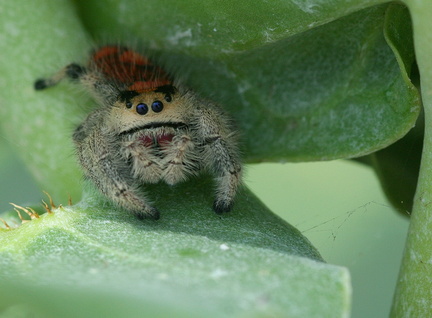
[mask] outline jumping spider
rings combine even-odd
[[[213,208],[216,213],[228,212],[232,208],[235,195],[241,179],[241,165],[238,151],[236,134],[233,130],[230,121],[217,105],[199,97],[191,91],[174,84],[162,69],[151,62],[144,56],[128,48],[116,46],[104,46],[93,52],[86,67],[74,63],[67,66],[49,79],[41,79],[35,82],[35,90],[41,90],[55,85],[64,78],[68,78],[83,85],[98,101],[100,106],[91,112],[73,134],[73,138],[81,165],[85,174],[108,199],[141,218],[148,217],[159,219],[159,211],[149,203],[140,189],[143,184],[163,181],[172,186],[206,169],[215,176],[216,190]]]

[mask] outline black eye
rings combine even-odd
[[[136,108],[137,113],[141,115],[145,115],[148,111],[148,106],[146,104],[142,103],[141,103],[137,105]]]
[[[166,100],[164,101],[171,102],[172,101],[172,97],[171,94],[166,94],[164,98]]]
[[[158,112],[157,113],[162,111],[163,109],[163,103],[160,101],[157,100],[153,102],[151,107],[154,112]]]
[[[126,101],[126,106],[127,108],[131,108],[133,106],[132,102],[128,101],[127,103]]]

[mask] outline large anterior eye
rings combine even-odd
[[[157,100],[153,102],[151,108],[152,106],[152,110],[157,113],[162,111],[163,109],[163,103],[161,101]]]
[[[145,115],[148,111],[148,106],[146,104],[142,103],[141,103],[137,105],[136,108],[137,113],[141,115]]]

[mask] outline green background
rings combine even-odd
[[[354,317],[380,317],[387,316],[393,291],[404,238],[406,233],[407,222],[395,213],[382,196],[372,172],[364,167],[345,162],[315,164],[297,164],[250,166],[246,181],[271,209],[299,228],[310,239],[329,263],[347,265],[351,270],[354,294]],[[3,74],[9,74],[8,81],[3,82],[3,91],[6,97],[3,106],[4,135],[16,148],[20,147],[21,157],[26,160],[27,166],[45,187],[59,200],[60,196],[53,192],[63,193],[70,189],[76,189],[73,198],[79,195],[78,186],[57,181],[70,181],[77,172],[71,165],[74,161],[72,151],[62,140],[70,135],[70,129],[76,113],[72,107],[62,108],[62,112],[50,105],[62,106],[61,101],[74,98],[72,94],[65,94],[59,89],[36,95],[28,83],[32,83],[37,76],[42,76],[63,66],[62,61],[69,62],[81,56],[77,52],[78,44],[86,43],[83,33],[74,32],[72,37],[66,33],[52,32],[52,25],[58,24],[66,30],[71,30],[68,23],[76,25],[77,19],[66,10],[62,16],[58,10],[56,15],[51,14],[52,8],[40,6],[40,10],[35,10],[30,6],[20,5],[14,13],[20,13],[18,17],[7,17],[15,23],[6,24],[11,41],[3,41],[5,46],[4,57],[9,52],[15,53],[19,45],[28,45],[28,41],[23,41],[23,36],[34,38],[41,34],[49,34],[45,41],[35,41],[35,45],[28,55],[18,55],[21,59],[10,59],[16,63],[5,63]],[[365,31],[360,33],[360,38],[367,36],[368,41],[355,43],[367,43],[366,48],[384,47],[386,52],[379,61],[391,61],[388,57],[393,55],[382,37],[384,6],[369,9],[356,15],[356,20],[349,16],[328,24],[325,23],[359,9],[346,1],[329,1],[320,14],[313,16],[313,20],[307,21],[302,18],[297,20],[284,19],[294,34],[300,34],[286,41],[280,40],[281,44],[292,44],[291,48],[296,48],[303,53],[303,47],[310,47],[307,40],[304,46],[299,45],[305,39],[309,39],[313,45],[316,39],[328,39],[330,44],[322,47],[336,48],[335,44],[342,43],[330,41],[336,39],[356,38],[357,31]],[[377,118],[374,112],[365,111],[365,117],[358,117],[358,109],[354,108],[351,116],[339,117],[347,121],[322,121],[322,114],[313,113],[305,128],[306,134],[301,132],[296,136],[328,136],[330,141],[335,141],[334,136],[351,141],[351,136],[356,135],[361,142],[365,141],[364,136],[345,128],[350,127],[367,135],[375,136],[373,128],[378,131],[383,132],[378,124],[383,125],[391,134],[385,138],[386,142],[379,142],[368,148],[356,147],[357,151],[347,153],[345,150],[334,153],[328,149],[328,142],[319,142],[327,154],[320,153],[300,158],[294,156],[290,159],[303,160],[313,160],[352,156],[367,153],[393,141],[411,127],[417,114],[412,112],[408,121],[406,112],[394,112],[391,108],[390,113],[398,113],[396,117],[403,120],[404,126],[397,122],[390,126]],[[262,132],[277,126],[272,120],[270,125],[262,120],[262,107],[271,105],[277,120],[280,116],[284,120],[279,122],[284,128],[286,115],[280,105],[290,105],[283,100],[289,100],[296,94],[287,93],[282,101],[272,90],[274,83],[279,84],[281,90],[285,89],[282,81],[275,77],[275,81],[265,81],[267,94],[254,95],[254,89],[241,93],[249,103],[230,103],[241,107],[232,113],[241,119],[249,138],[245,139],[249,142],[249,162],[258,161],[272,152],[266,147],[276,140],[273,135]],[[1,192],[4,209],[9,209],[7,202],[12,201],[21,205],[25,205],[38,201],[43,197],[41,190],[35,188],[23,173],[23,166],[15,158],[7,157],[8,151],[1,147],[1,155],[7,164],[1,166],[2,185]],[[185,50],[181,53],[189,62],[186,66],[195,65],[200,71],[200,64],[189,63],[207,55],[209,49],[201,54],[187,50],[189,44],[179,41],[174,47]],[[258,81],[262,76],[249,78],[245,76],[255,72],[241,72],[244,68],[232,69],[232,73],[239,76],[240,87],[245,88],[245,84],[255,84],[250,87],[262,87]],[[364,59],[366,52],[366,57],[374,57],[378,52],[374,50],[359,50],[359,65],[366,65],[374,71],[377,60]],[[385,105],[389,104],[387,99],[390,95],[391,100],[401,101],[401,105],[410,107],[404,110],[410,112],[412,105],[405,100],[416,100],[416,91],[411,88],[413,94],[406,94],[406,98],[399,99],[399,95],[384,94]],[[390,22],[407,20],[406,13],[400,16],[400,8],[393,8],[388,16]],[[248,41],[243,48],[265,53],[274,49],[283,50],[285,46],[265,46],[264,51],[254,49],[255,43]],[[276,137],[285,137],[283,143],[294,147],[300,138],[294,138],[289,134],[282,134],[276,129]],[[87,23],[94,21],[93,16],[104,16],[102,8],[95,7],[91,11],[83,10],[87,15]],[[227,95],[220,98],[229,97],[231,90],[238,88],[227,81],[221,81],[215,77],[215,83],[226,83],[228,87],[221,87],[220,91],[227,91]],[[393,61],[391,69],[398,83],[405,87],[399,73],[399,66]],[[156,23],[143,24],[151,27],[155,24],[159,26],[160,20],[153,10],[145,10],[149,17],[156,20]],[[343,26],[356,31],[347,37],[340,37],[336,31],[344,30]],[[249,59],[249,65],[254,65],[254,59],[267,54],[242,54],[244,58]],[[322,134],[321,130],[328,131],[328,123],[338,123],[333,131],[337,134]],[[239,62],[236,58],[226,59],[227,67],[234,67]],[[325,93],[329,92],[327,88],[318,83],[317,87],[304,85],[312,90],[320,89]],[[372,101],[369,109],[381,112],[381,107],[377,107],[375,99],[366,98]],[[323,24],[322,28],[316,28],[304,33],[299,32],[312,27],[318,21]],[[158,47],[163,51],[163,44],[172,45],[167,37],[156,37],[165,41]],[[374,88],[377,83],[388,83],[379,77],[373,77],[377,82],[369,82]],[[313,54],[311,59],[317,61],[320,67],[311,69],[314,75],[315,69],[326,70]],[[105,15],[106,20],[116,30],[124,30],[111,22],[110,16]],[[364,78],[371,79],[370,72],[362,72],[363,76],[360,81],[353,81],[361,84]],[[358,23],[350,24],[354,22],[366,22],[370,19],[378,23],[364,24],[362,29]],[[207,65],[218,70],[217,58],[215,62],[207,61]],[[125,27],[129,26],[130,14],[125,10]],[[279,153],[268,159],[278,160],[287,156]],[[311,144],[305,154],[318,149],[316,144]],[[42,21],[41,16],[53,23],[40,24],[33,21]],[[306,8],[299,5],[303,1],[291,1],[297,5],[300,11]],[[328,68],[330,74],[339,74],[338,69]],[[367,1],[362,3],[362,7],[372,3],[376,3],[380,1]],[[321,123],[318,127],[323,129],[316,131],[309,129],[316,127],[316,122]],[[400,24],[400,28],[389,28],[394,31],[402,30],[405,24]],[[273,150],[284,149],[274,142]],[[332,83],[338,84],[346,82],[336,78]],[[339,148],[347,143],[332,142]],[[341,89],[342,94],[335,94],[346,98],[345,90]],[[292,28],[296,25],[304,25],[304,29]],[[358,56],[347,51],[346,57]],[[223,25],[227,24],[226,20],[216,19]],[[37,52],[38,60],[32,57],[33,52]],[[380,74],[387,78],[389,73],[385,71]],[[334,99],[323,99],[331,102],[330,105],[334,105]],[[80,54],[84,54],[86,48],[80,48]],[[251,151],[263,151],[261,156]],[[282,38],[289,35],[274,33]],[[354,79],[358,79],[357,72],[353,72]],[[358,100],[358,104],[364,105],[364,100]],[[333,50],[330,50],[328,56],[333,57]],[[352,45],[341,45],[349,48],[356,47]],[[247,104],[257,107],[253,113],[252,108]],[[207,44],[207,37],[200,37]],[[304,4],[313,4],[315,1],[308,1]],[[213,10],[209,17],[213,18],[215,14]],[[300,74],[306,69],[299,67]],[[259,120],[260,126],[251,119]],[[41,133],[40,137],[35,137],[36,132]],[[238,20],[229,18],[229,23]],[[80,105],[74,100],[71,105]],[[77,1],[77,3],[89,3],[86,1]],[[326,108],[333,115],[332,108]],[[239,35],[246,34],[240,29]],[[277,75],[285,77],[285,72]],[[203,89],[203,94],[211,94]],[[39,104],[48,106],[42,109]],[[304,56],[301,54],[295,54],[291,56]],[[273,17],[270,22],[278,21]],[[359,123],[352,121],[353,116]],[[393,225],[392,218],[398,223]],[[120,1],[108,1],[115,4]],[[27,19],[21,19],[26,13]],[[220,39],[226,39],[222,33]],[[154,2],[160,9],[159,2]],[[325,73],[322,78],[329,78]],[[383,118],[390,119],[393,117],[385,116]],[[54,149],[56,144],[61,149]],[[394,126],[401,131],[393,130]],[[399,41],[391,41],[394,45]],[[21,72],[22,68],[29,72]],[[379,92],[387,92],[385,88]],[[35,116],[35,108],[39,116]],[[420,108],[415,104],[416,111]],[[58,47],[62,49],[56,50],[52,49]],[[306,93],[305,96],[315,96]],[[344,127],[344,122],[350,123]],[[302,66],[296,62],[292,64]],[[29,120],[29,113],[33,120]],[[384,62],[377,65],[386,65]],[[277,97],[269,100],[268,97]],[[168,13],[180,11],[168,11]],[[406,41],[402,41],[405,47]],[[171,60],[175,60],[174,54]],[[81,113],[87,113],[81,109]]]

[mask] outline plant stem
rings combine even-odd
[[[431,31],[432,11],[432,1],[414,0],[404,0],[410,10],[413,23],[414,40],[417,62],[420,70],[422,97],[425,115],[425,133],[421,167],[408,235],[391,311],[391,317],[429,317],[432,311],[432,57],[432,35]]]

